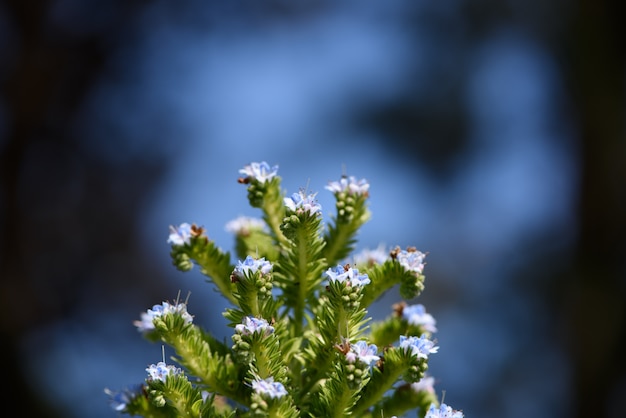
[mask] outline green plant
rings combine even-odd
[[[439,402],[430,376],[426,376],[429,356],[438,350],[430,335],[436,331],[434,318],[420,305],[395,304],[389,317],[376,321],[369,318],[367,308],[393,286],[399,286],[400,295],[407,300],[417,297],[424,288],[424,254],[414,248],[379,249],[353,254],[359,229],[371,217],[368,209],[369,185],[367,181],[345,176],[326,187],[336,198],[336,213],[326,225],[322,223],[321,207],[313,195],[300,191],[286,198],[277,169],[263,162],[249,164],[240,171],[239,183],[246,184],[250,205],[262,211],[262,219],[240,218],[229,223],[228,228],[235,234],[237,262],[233,264],[229,253],[222,251],[199,226],[186,224],[171,228],[169,240],[173,263],[179,270],[187,271],[196,266],[232,305],[222,314],[233,331],[231,343],[219,341],[194,322],[185,302],[177,301],[153,306],[134,323],[147,339],[170,346],[176,352],[172,360],[181,367],[161,362],[148,366],[146,381],[136,387],[118,391],[107,390],[114,409],[123,413],[148,417],[391,417],[414,411],[421,417],[462,417],[461,413]]]

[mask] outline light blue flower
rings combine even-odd
[[[450,407],[443,403],[437,408],[435,404],[431,404],[431,405],[424,418],[464,418],[463,412],[454,410]]]
[[[366,179],[362,179],[358,180],[353,176],[345,177],[347,176],[343,176],[339,181],[328,182],[330,183],[324,188],[336,194],[337,193],[346,192],[349,194],[356,194],[363,195],[367,194],[370,186]]]
[[[382,264],[389,259],[389,250],[385,246],[381,244],[375,249],[364,249],[354,255],[353,259],[355,264],[361,266],[365,265],[370,267],[378,264]]]
[[[174,313],[179,314],[184,319],[185,323],[191,323],[193,320],[193,316],[188,313],[185,303],[180,303],[173,305],[167,302],[163,302],[162,304],[154,306],[141,314],[141,319],[133,322],[140,332],[148,332],[154,330],[154,318],[161,317],[167,314]]]
[[[263,230],[267,227],[263,219],[244,216],[241,216],[228,222],[225,226],[225,230],[232,233],[236,235],[248,235],[251,231],[256,230]]]
[[[352,268],[347,265],[345,266],[338,265],[333,268],[329,268],[324,274],[328,277],[329,281],[333,281],[344,282],[353,287],[361,287],[371,282],[367,274],[359,274],[359,270],[355,268]]]
[[[264,183],[270,180],[277,175],[278,165],[272,166],[271,168],[267,162],[263,161],[264,162],[253,162],[238,171],[240,174],[244,174],[249,181],[253,179],[261,183]]]
[[[131,401],[142,392],[142,385],[134,385],[134,386],[121,390],[117,391],[113,391],[108,388],[104,390],[109,397],[109,403],[114,410],[120,412],[124,412]]]
[[[182,373],[182,370],[172,365],[168,365],[164,362],[158,362],[156,365],[152,364],[146,368],[150,379],[155,380],[159,380],[165,382],[168,377],[177,375]]]
[[[434,342],[430,340],[424,335],[420,337],[411,336],[409,337],[404,336],[400,336],[399,342],[399,347],[405,350],[410,350],[412,356],[419,358],[427,359],[429,354],[437,353],[439,347],[435,346]]]
[[[185,244],[189,244],[191,236],[191,225],[187,223],[182,223],[179,227],[169,226],[170,234],[167,242],[171,244],[180,246]]]
[[[351,269],[353,274],[353,275],[350,279],[350,285],[353,287],[361,287],[370,283],[371,283],[371,281],[368,276],[367,274],[360,274],[358,273],[358,269]]]
[[[395,253],[396,260],[404,267],[404,269],[410,272],[414,272],[420,274],[423,272],[424,266],[424,259],[426,255],[423,253],[414,249],[409,250],[405,250],[399,251]]]
[[[346,354],[346,358],[349,363],[354,363],[357,359],[365,364],[370,365],[375,362],[381,359],[377,354],[378,350],[377,346],[373,344],[368,345],[366,341],[362,340],[350,345],[350,351]]]
[[[306,195],[304,191],[300,191],[297,193],[293,193],[291,197],[284,198],[284,203],[287,208],[291,211],[297,213],[303,212],[307,212],[312,215],[317,213],[321,213],[322,208],[320,204],[315,200],[316,194],[312,194]]]
[[[274,332],[274,327],[270,325],[268,321],[262,318],[257,318],[249,316],[243,317],[242,323],[235,326],[235,330],[238,334],[245,335],[250,335],[256,333],[264,333],[266,336]]]
[[[416,304],[403,307],[402,314],[403,318],[407,320],[409,324],[420,326],[422,326],[424,330],[431,332],[437,332],[436,323],[435,319],[432,315],[426,312],[425,307],[421,304]]]
[[[434,393],[434,379],[432,376],[424,376],[417,382],[410,384],[411,389],[417,392],[421,392]]]
[[[259,379],[252,381],[252,387],[254,391],[258,394],[262,396],[268,396],[273,399],[274,398],[279,398],[288,394],[283,384],[279,382],[274,382],[273,378],[269,376],[269,378],[262,380]]]
[[[259,271],[264,275],[269,274],[273,268],[273,264],[263,258],[255,259],[251,256],[247,256],[244,261],[238,261],[237,265],[232,274],[239,278],[244,278],[246,274],[250,275],[255,273]]]

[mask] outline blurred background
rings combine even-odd
[[[208,330],[229,339],[221,312],[225,303],[197,271],[178,273],[169,260],[168,225],[184,222],[200,223],[224,250],[232,251],[234,242],[223,226],[238,215],[259,216],[247,204],[245,188],[237,184],[238,170],[253,160],[279,165],[284,188],[290,193],[304,187],[316,192],[326,215],[333,212],[332,195],[323,186],[345,173],[370,180],[372,219],[359,234],[359,249],[410,244],[427,253],[426,289],[418,299],[437,319],[440,350],[429,362],[438,393],[468,417],[622,417],[626,395],[625,339],[626,249],[625,33],[623,3],[602,0],[546,1],[333,1],[317,0],[215,1],[65,0],[25,2],[8,0],[0,4],[0,308],[1,356],[9,388],[4,398],[25,417],[114,417],[103,388],[121,389],[146,378],[145,367],[161,359],[161,347],[143,340],[131,323],[153,304],[190,293],[189,310]],[[370,310],[375,319],[388,315],[399,296],[391,291]]]

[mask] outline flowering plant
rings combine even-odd
[[[250,204],[262,211],[262,219],[241,217],[229,223],[226,228],[235,234],[237,262],[231,265],[231,257],[207,237],[203,228],[185,223],[170,229],[171,258],[178,270],[189,271],[196,265],[232,305],[222,314],[233,329],[232,343],[221,342],[196,324],[182,301],[161,303],[144,312],[134,324],[147,339],[169,345],[176,351],[172,361],[180,367],[162,361],[147,367],[147,377],[141,385],[119,391],[106,390],[114,409],[123,413],[148,417],[392,417],[416,410],[419,417],[463,417],[462,413],[440,403],[433,387],[433,377],[426,375],[429,356],[439,350],[431,334],[437,331],[434,318],[419,304],[397,303],[388,317],[378,321],[369,319],[367,308],[391,287],[398,285],[402,298],[414,299],[424,288],[424,254],[414,248],[365,251],[348,258],[354,249],[358,230],[371,217],[368,209],[369,187],[368,181],[346,176],[325,186],[336,198],[336,213],[326,225],[322,224],[321,207],[315,195],[300,191],[287,197],[282,190],[278,167],[263,162],[249,164],[240,171],[239,183],[246,185]]]

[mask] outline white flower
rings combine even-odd
[[[443,403],[438,409],[433,403],[430,407],[425,416],[425,418],[464,418],[463,412],[454,410],[450,407]]]
[[[273,378],[269,376],[269,378],[262,380],[257,379],[257,380],[252,381],[252,387],[257,394],[270,396],[268,397],[272,398],[279,398],[288,394],[283,384],[279,382],[274,382]]]
[[[375,353],[379,352],[377,346],[373,344],[368,345],[366,341],[361,340],[350,346],[350,351],[346,354],[346,358],[349,363],[354,363],[357,359],[366,364],[370,366],[373,362],[377,362],[381,358]]]
[[[413,305],[405,306],[402,311],[402,315],[409,323],[413,325],[422,326],[424,330],[431,332],[437,332],[436,323],[434,317],[430,314],[426,312],[425,307],[421,304],[417,304]]]
[[[354,264],[361,266],[370,266],[378,264],[382,264],[389,259],[389,250],[385,246],[381,244],[375,249],[365,249],[354,255]]]
[[[325,188],[333,193],[337,193],[346,192],[349,194],[360,194],[362,195],[367,194],[370,186],[366,179],[362,179],[358,180],[353,176],[348,177],[344,176],[338,181],[330,182]]]
[[[186,323],[191,323],[193,320],[193,316],[188,313],[185,304],[183,303],[172,305],[167,302],[163,302],[162,304],[154,306],[141,314],[141,319],[133,322],[140,332],[148,332],[154,330],[154,325],[153,320],[158,317],[173,313],[181,315]]]
[[[437,353],[439,347],[435,346],[434,342],[430,340],[424,336],[419,337],[412,336],[408,337],[404,336],[400,336],[400,342],[399,347],[406,350],[410,350],[412,356],[419,358],[427,359],[429,354]]]
[[[413,383],[410,385],[412,389],[416,392],[421,392],[434,393],[434,378],[431,376],[424,376],[417,382]]]
[[[342,265],[338,265],[334,268],[329,268],[324,274],[328,277],[329,281],[347,282],[350,286],[355,287],[363,286],[371,282],[367,274],[359,274],[359,270],[355,268],[340,266]]]
[[[174,245],[180,246],[185,244],[189,244],[191,236],[191,225],[187,223],[182,223],[179,227],[169,226],[170,234],[167,242]]]
[[[238,171],[240,172],[238,173],[246,175],[248,179],[254,179],[261,183],[265,183],[265,182],[270,180],[277,175],[278,165],[272,166],[271,168],[267,162],[263,161],[264,162],[253,162]]]
[[[259,271],[264,275],[269,274],[273,267],[272,262],[266,261],[264,257],[255,260],[252,256],[247,256],[244,261],[238,261],[237,265],[233,271],[233,275],[239,278],[243,278],[247,275],[253,274]]]
[[[423,272],[424,266],[424,259],[426,255],[420,251],[414,250],[406,251],[408,250],[404,250],[397,252],[396,257],[397,261],[409,272],[414,272],[420,274]]]
[[[301,191],[297,193],[293,193],[291,197],[284,198],[284,204],[290,211],[298,213],[299,212],[308,212],[312,215],[321,212],[322,208],[321,206],[315,199],[316,194],[312,194],[306,195],[304,191]]]
[[[265,222],[261,219],[251,217],[241,216],[228,222],[225,226],[225,231],[238,235],[245,235],[249,234],[253,230],[263,230],[266,226]]]
[[[238,334],[245,335],[249,335],[253,334],[257,332],[261,333],[265,333],[266,336],[274,332],[274,327],[270,325],[268,321],[262,318],[257,318],[248,316],[243,318],[242,323],[235,326],[235,330]]]
[[[156,364],[151,364],[146,370],[152,380],[159,380],[165,382],[168,377],[176,375],[182,373],[182,370],[172,365],[168,365],[164,362],[159,362]]]

